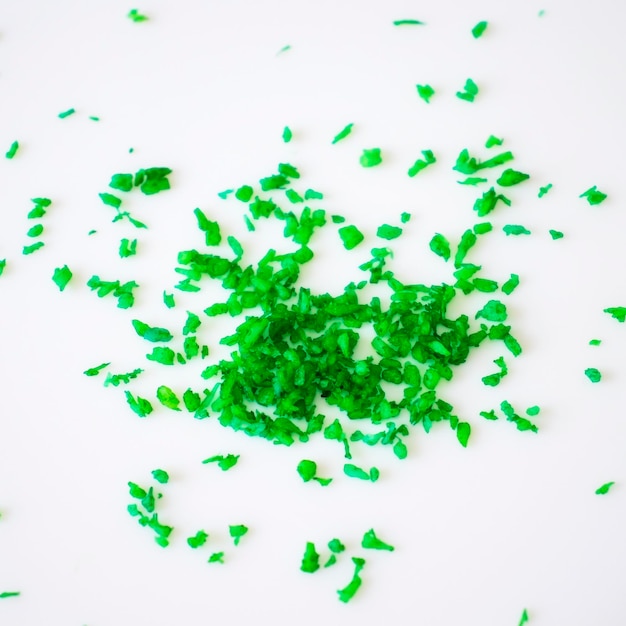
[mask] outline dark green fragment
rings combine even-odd
[[[584,192],[578,197],[582,198],[586,198],[590,205],[596,205],[601,203],[607,198],[607,194],[605,194],[597,189],[595,185]]]
[[[429,103],[431,98],[435,94],[435,90],[431,86],[427,84],[423,85],[417,84],[416,87],[418,95],[423,100],[427,103]]]
[[[549,233],[554,241],[555,240],[560,239],[564,237],[564,233],[560,231],[551,229],[550,228]]]
[[[126,258],[132,256],[136,254],[137,244],[137,239],[130,240],[124,237],[120,242],[119,250],[119,254],[120,258]]]
[[[538,194],[539,199],[540,198],[547,194],[553,186],[553,185],[554,184],[550,183],[545,186],[540,187]]]
[[[341,228],[338,231],[340,237],[346,250],[351,250],[361,243],[364,239],[364,235],[362,233],[357,227],[353,225],[349,225]]]
[[[160,363],[164,365],[174,365],[175,353],[171,348],[167,347],[155,347],[150,354],[145,355],[147,359],[153,361]]]
[[[501,302],[497,300],[491,300],[475,315],[476,319],[482,318],[488,321],[497,322],[504,322],[507,318],[506,306]]]
[[[371,529],[365,533],[362,539],[361,546],[366,549],[384,550],[389,551],[394,551],[395,548],[391,545],[379,539],[376,535],[374,530]]]
[[[107,362],[99,365],[95,367],[90,368],[84,371],[83,374],[90,377],[97,376],[100,372],[102,370],[111,364],[109,363],[111,362]]]
[[[490,135],[486,141],[485,146],[488,149],[495,146],[499,146],[503,144],[503,139],[497,137],[493,135]]]
[[[520,282],[519,275],[515,274],[511,274],[510,278],[502,285],[502,292],[509,295],[516,289]]]
[[[373,167],[379,165],[382,161],[381,148],[373,148],[371,149],[364,149],[362,154],[360,158],[360,164],[364,167]]]
[[[626,307],[620,306],[616,307],[611,307],[604,309],[604,312],[609,314],[615,319],[619,322],[624,323],[626,319]]]
[[[205,242],[207,246],[216,246],[221,243],[222,237],[218,223],[207,218],[205,214],[198,208],[195,208],[194,213],[197,220],[198,228],[205,233]]]
[[[163,294],[163,301],[167,308],[170,309],[175,307],[175,305],[174,294],[168,294],[168,293],[164,291]]]
[[[133,175],[129,173],[118,173],[113,175],[109,184],[109,187],[125,192],[131,191],[133,187]]]
[[[40,236],[43,232],[44,228],[42,224],[37,224],[33,226],[27,231],[27,236],[32,238]]]
[[[615,481],[611,481],[604,484],[597,489],[596,488],[595,494],[600,495],[606,495],[614,484],[615,484]]]
[[[165,484],[169,482],[169,474],[165,471],[161,469],[156,469],[151,472],[154,479],[158,482],[162,484]]]
[[[224,553],[225,552],[221,551],[219,552],[212,553],[208,560],[209,563],[224,563]]]
[[[407,212],[403,212],[400,217],[400,221],[404,224],[409,222],[411,218],[411,214]]]
[[[517,236],[518,235],[528,235],[532,233],[522,225],[505,225],[503,228],[503,232],[508,236],[513,235]]]
[[[27,255],[31,254],[35,252],[44,246],[44,242],[39,241],[33,244],[29,245],[23,247],[22,252],[23,255]]]
[[[152,327],[147,324],[136,319],[132,320],[132,324],[137,334],[148,341],[153,342],[168,342],[174,337],[169,330],[159,327]]]
[[[117,209],[122,205],[122,200],[118,197],[114,195],[107,192],[99,193],[99,196],[104,204],[112,207]]]
[[[353,123],[349,123],[340,131],[336,134],[331,143],[335,144],[348,136],[352,131],[354,125]]]
[[[479,92],[479,89],[475,82],[469,77],[466,81],[462,91],[456,92],[457,99],[458,98],[469,102],[473,102],[476,96]]]
[[[444,259],[445,261],[449,260],[451,253],[450,246],[449,242],[446,237],[441,234],[436,233],[431,240],[429,244],[430,249],[437,255]]]
[[[339,600],[345,603],[349,602],[354,596],[362,584],[362,580],[360,574],[366,562],[364,559],[357,557],[352,557],[352,560],[355,566],[354,574],[350,582],[342,589],[338,590]]]
[[[420,159],[416,160],[414,164],[409,168],[408,173],[409,177],[414,177],[421,171],[430,165],[436,162],[436,158],[431,150],[422,150],[422,153],[425,159]]]
[[[58,114],[59,119],[63,119],[69,116],[70,116],[76,112],[74,108],[71,108]]]
[[[509,168],[509,169],[504,170],[498,179],[497,182],[500,186],[507,187],[515,185],[520,183],[530,178],[528,174],[523,173]]]
[[[19,148],[19,142],[17,141],[13,141],[9,149],[6,153],[5,155],[7,159],[13,159],[17,153]]]
[[[53,273],[52,279],[59,289],[62,292],[70,281],[73,275],[71,271],[66,264],[60,268],[56,268]]]
[[[195,533],[197,534],[187,538],[187,544],[193,549],[197,549],[205,544],[207,540],[209,535],[204,530],[200,530]]]
[[[600,371],[598,369],[594,368],[588,368],[585,370],[585,374],[589,380],[593,383],[597,383],[600,382],[602,376]]]
[[[309,573],[313,573],[319,569],[319,563],[320,555],[316,550],[315,546],[313,542],[307,542],[306,545],[300,568],[302,572]]]
[[[380,238],[387,240],[392,240],[398,238],[402,233],[402,228],[385,224],[378,227],[376,235]]]
[[[21,595],[21,592],[7,591],[3,592],[0,592],[0,599],[3,599],[11,597],[16,597]]]
[[[487,28],[489,22],[485,21],[480,21],[473,27],[471,32],[474,38],[480,38],[484,33]]]
[[[130,391],[125,391],[126,400],[132,410],[140,417],[145,417],[152,413],[153,408],[150,402],[146,399],[139,397],[138,395],[136,399]]]
[[[293,134],[291,130],[288,126],[285,126],[283,130],[282,137],[284,143],[288,143],[292,140]]]
[[[241,455],[234,455],[230,453],[226,455],[216,455],[208,458],[202,461],[203,464],[207,464],[209,463],[216,462],[219,467],[222,471],[227,471],[236,465]]]
[[[237,546],[244,535],[246,535],[249,529],[244,525],[229,525],[229,533],[231,537],[232,537],[234,541],[234,545]]]
[[[597,339],[593,339],[589,341],[589,345],[593,346],[597,346],[601,345],[601,340]]]

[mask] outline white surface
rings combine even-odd
[[[0,29],[0,147],[4,150],[17,138],[22,146],[16,159],[0,163],[0,257],[9,259],[1,284],[0,590],[21,590],[22,597],[0,600],[0,623],[10,626],[152,626],[224,624],[421,624],[427,626],[516,626],[525,606],[534,626],[624,625],[626,430],[623,411],[625,328],[601,310],[626,303],[623,267],[624,66],[623,9],[616,2],[441,2],[147,1],[137,7],[151,17],[144,25],[126,20],[126,2],[4,1]],[[303,171],[303,184],[326,192],[323,207],[364,228],[368,243],[350,254],[340,249],[331,225],[311,243],[318,253],[302,281],[335,292],[361,275],[356,268],[368,255],[377,225],[414,213],[395,249],[393,268],[407,283],[450,281],[450,268],[427,250],[434,231],[455,239],[476,220],[471,208],[478,191],[457,185],[451,166],[462,147],[484,155],[483,143],[490,133],[500,136],[532,180],[509,191],[514,206],[494,211],[493,224],[520,223],[534,231],[530,238],[485,235],[467,259],[483,265],[483,276],[504,280],[517,271],[523,283],[508,300],[513,327],[525,350],[499,388],[485,388],[479,378],[492,371],[501,346],[485,346],[473,354],[442,394],[474,428],[466,451],[446,426],[410,435],[408,459],[399,463],[388,449],[358,449],[354,462],[381,467],[381,480],[373,486],[341,476],[341,447],[323,439],[285,449],[163,408],[141,421],[128,410],[121,389],[102,388],[103,378],[86,378],[82,370],[108,360],[118,373],[142,365],[146,347],[129,325],[134,317],[173,328],[183,325],[186,307],[198,312],[221,294],[208,288],[198,296],[176,292],[177,309],[165,310],[160,294],[174,285],[176,251],[203,245],[191,210],[198,206],[227,226],[252,251],[286,244],[270,226],[260,244],[243,229],[241,207],[218,200],[216,192],[271,174],[279,161],[290,161]],[[172,191],[151,197],[135,195],[128,208],[151,227],[146,233],[109,223],[114,211],[98,201],[112,173],[156,165],[172,167]],[[145,484],[156,466],[169,470],[173,480],[162,489],[161,518],[176,527],[171,548],[162,551],[126,512],[128,479]],[[363,588],[348,606],[338,602],[335,590],[347,583],[353,568],[345,553],[335,567],[308,576],[298,570],[306,540],[322,545],[334,536],[343,539],[350,555],[366,556]],[[520,408],[540,404],[540,434],[520,433],[508,422],[488,423],[477,415],[505,399]],[[92,275],[138,281],[137,307],[122,312],[109,297],[99,301],[83,284]],[[29,198],[52,197],[42,251],[23,258]],[[195,371],[148,367],[133,391],[152,396],[160,383],[184,390]],[[302,457],[318,459],[321,473],[337,477],[328,489],[302,483],[293,468]],[[360,537],[370,527],[397,547],[392,554],[360,550]],[[227,474],[199,462],[207,455],[240,452],[241,463]],[[439,161],[413,180],[405,176],[407,167],[428,147]],[[384,165],[362,170],[357,161],[363,147],[382,147]],[[76,277],[62,295],[51,281],[53,268],[68,263]],[[120,261],[116,247],[121,237],[139,236],[139,255]],[[482,90],[473,105],[453,97],[470,75]],[[592,208],[577,195],[594,184],[610,195],[604,204]],[[203,527],[212,535],[203,551],[190,551],[183,539]],[[222,329],[205,317],[202,334],[217,356]],[[234,550],[226,526],[244,522],[252,530]],[[417,97],[414,84],[429,82],[438,92],[428,106]],[[487,297],[455,301],[453,312],[474,312]],[[356,124],[352,136],[333,147],[329,141],[348,121]],[[582,374],[591,365],[603,371],[603,382],[592,386]],[[469,29],[484,18],[490,25],[482,40],[473,40]],[[206,565],[210,552],[225,549],[227,565]],[[393,28],[398,18],[421,18],[424,27]],[[618,483],[607,496],[595,496],[594,489],[610,479]],[[555,188],[539,201],[536,189],[549,181]],[[280,138],[285,124],[295,133],[288,146]],[[565,231],[564,240],[552,242],[548,228]],[[72,106],[78,113],[61,121],[56,114]],[[603,340],[601,348],[586,345],[594,336]]]

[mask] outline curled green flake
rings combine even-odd
[[[484,33],[488,26],[488,22],[486,21],[480,21],[473,27],[471,31],[474,38],[477,39],[481,37]]]
[[[456,92],[457,99],[458,98],[472,103],[479,92],[479,89],[475,82],[470,78],[468,78],[465,83],[463,90]]]
[[[146,358],[149,360],[160,363],[164,365],[173,365],[174,363],[175,353],[171,348],[167,347],[154,347],[152,352],[146,355]]]
[[[73,275],[71,271],[66,264],[60,268],[56,268],[53,273],[52,279],[59,289],[62,292],[70,281]]]
[[[209,536],[204,530],[200,530],[195,533],[197,534],[187,538],[187,544],[193,549],[197,549],[205,544]]]
[[[481,310],[476,313],[476,319],[482,318],[488,321],[497,322],[504,322],[507,318],[507,313],[506,306],[501,302],[497,300],[490,300]]]
[[[4,592],[0,592],[0,599],[3,599],[11,597],[16,597],[21,595],[21,592],[10,591],[6,591]]]
[[[403,233],[402,228],[385,224],[378,227],[376,235],[380,238],[387,240],[392,240],[397,238]]]
[[[409,168],[408,173],[409,177],[414,177],[421,171],[430,165],[436,162],[436,158],[431,150],[422,150],[422,153],[425,159],[419,159]]]
[[[70,109],[64,111],[58,114],[59,119],[63,119],[72,115],[76,112],[74,108],[70,108]]]
[[[142,14],[137,10],[139,9],[131,9],[127,15],[128,18],[132,21],[136,23],[144,22],[148,20],[149,19],[146,15]]]
[[[216,246],[221,243],[222,237],[218,223],[207,218],[207,216],[198,208],[194,209],[194,214],[197,220],[198,228],[205,233],[205,242],[207,246]]]
[[[598,190],[595,185],[578,196],[581,198],[586,198],[590,205],[596,205],[601,203],[607,198],[607,194],[604,193]]]
[[[172,410],[176,411],[180,411],[179,404],[180,406],[180,400],[177,396],[172,389],[164,385],[160,385],[157,390],[157,398],[162,405]]]
[[[362,539],[361,546],[366,549],[384,550],[389,551],[394,551],[395,548],[391,545],[379,539],[376,535],[374,530],[371,529],[365,533]]]
[[[102,370],[110,365],[110,362],[106,362],[99,365],[95,367],[89,368],[83,372],[83,374],[89,377],[97,376]]]
[[[138,335],[148,341],[153,342],[169,342],[173,337],[170,331],[164,328],[156,327],[152,327],[139,320],[135,319],[131,321],[133,326]]]
[[[19,148],[19,142],[17,141],[13,141],[9,149],[6,153],[5,155],[7,159],[13,159],[17,153]]]
[[[594,368],[587,368],[584,373],[587,377],[592,383],[596,383],[600,382],[602,377],[601,373],[598,369]]]
[[[288,126],[285,126],[283,130],[282,137],[284,143],[289,143],[292,139],[293,138],[293,134],[291,130]]]
[[[431,240],[429,244],[430,249],[437,255],[444,259],[445,261],[449,260],[451,254],[449,242],[446,237],[441,234],[436,233]]]
[[[360,158],[360,162],[361,166],[366,167],[373,167],[379,165],[382,161],[381,148],[372,148],[370,149],[364,149],[362,154]]]
[[[564,237],[564,233],[560,231],[551,229],[550,228],[549,233],[552,239],[555,240],[560,239]]]
[[[620,306],[618,307],[611,307],[604,309],[605,313],[609,314],[620,323],[624,323],[626,319],[626,307]]]
[[[511,274],[510,278],[502,285],[502,292],[509,295],[516,289],[520,282],[519,275],[515,274]]]
[[[336,134],[331,143],[335,144],[340,141],[347,137],[352,131],[354,125],[353,123],[349,123],[340,131]]]
[[[538,198],[541,198],[548,193],[553,186],[553,183],[549,183],[545,186],[540,186],[538,194]]]
[[[394,26],[406,26],[425,25],[425,23],[419,20],[413,19],[400,19],[398,20],[394,20],[393,23]]]
[[[416,88],[419,97],[424,100],[427,104],[430,103],[430,99],[434,96],[435,90],[428,84],[421,85],[417,83]]]
[[[302,572],[309,573],[313,573],[319,569],[319,563],[320,555],[316,550],[315,546],[313,542],[307,542],[305,547],[305,551],[302,560],[300,568]]]
[[[512,186],[520,183],[530,178],[530,175],[509,168],[509,169],[504,170],[500,176],[497,180],[497,184],[501,186],[506,187]]]
[[[532,233],[522,225],[505,225],[503,228],[503,232],[508,236],[513,235],[515,236],[520,235],[529,235]]]
[[[496,146],[501,146],[503,143],[503,139],[497,137],[493,135],[490,135],[486,141],[485,143],[485,147],[489,149],[490,148]]]
[[[366,562],[363,558],[355,557],[351,557],[355,567],[353,576],[349,583],[344,588],[337,591],[340,601],[346,603],[352,599],[362,584],[362,580],[360,574]]]
[[[249,529],[244,525],[229,525],[229,533],[231,537],[234,541],[234,545],[237,546],[244,535],[246,535]]]
[[[227,471],[236,465],[241,455],[234,455],[230,453],[226,455],[216,455],[208,458],[202,461],[203,464],[207,464],[209,463],[216,462],[219,467],[222,471]]]
[[[604,495],[608,493],[611,488],[615,483],[615,481],[611,481],[604,484],[597,489],[596,488],[595,494],[600,495]]]
[[[165,484],[169,482],[169,474],[165,471],[161,469],[156,469],[151,472],[154,479],[158,482],[162,484]]]
[[[118,251],[120,258],[126,258],[132,256],[136,254],[137,243],[137,239],[130,240],[126,238],[122,238],[120,242],[119,251]]]
[[[341,239],[346,250],[351,250],[361,243],[364,239],[364,236],[360,230],[356,226],[352,225],[348,225],[339,229],[338,232]]]
[[[23,255],[29,255],[35,252],[44,246],[44,242],[39,241],[39,242],[34,243],[23,247],[22,252]]]
[[[208,563],[219,563],[223,564],[224,562],[224,553],[223,551],[219,551],[211,554],[208,560]]]

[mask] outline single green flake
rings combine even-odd
[[[538,197],[539,198],[541,198],[548,193],[553,186],[553,184],[552,183],[548,183],[548,184],[539,188]]]
[[[435,90],[428,84],[421,85],[417,83],[416,88],[419,97],[424,100],[427,104],[430,103],[430,99],[434,96]]]
[[[70,109],[64,111],[58,114],[59,119],[63,119],[72,115],[76,112],[74,108],[70,108]]]
[[[6,259],[0,259],[0,276],[2,275],[6,267]]]
[[[497,184],[503,187],[507,187],[511,186],[516,185],[530,178],[530,175],[509,168],[509,169],[504,170],[500,176],[497,180]]]
[[[604,193],[598,190],[595,185],[578,196],[581,198],[586,198],[590,205],[596,205],[601,203],[607,198],[607,194]]]
[[[493,135],[490,135],[486,141],[485,143],[485,147],[489,149],[489,148],[497,146],[501,146],[503,143],[503,139],[497,137]]]
[[[127,192],[131,191],[133,187],[133,175],[129,173],[117,173],[113,175],[109,184],[109,187],[120,191]]]
[[[207,218],[207,216],[198,208],[194,209],[194,214],[197,220],[198,228],[205,233],[205,244],[208,246],[216,246],[221,243],[222,237],[218,223]]]
[[[611,481],[601,485],[597,490],[596,488],[595,494],[600,495],[606,495],[614,484],[615,484],[615,481]]]
[[[187,538],[187,544],[193,549],[197,549],[205,544],[209,536],[204,530],[200,530],[195,533],[197,534]]]
[[[604,309],[604,312],[611,315],[615,319],[619,322],[624,323],[626,319],[626,307],[620,306],[616,307],[611,307]]]
[[[361,546],[365,549],[372,549],[379,550],[394,551],[395,548],[391,545],[379,539],[376,535],[374,530],[371,529],[365,533],[362,539]]]
[[[38,237],[42,234],[44,230],[44,226],[41,224],[37,224],[33,226],[26,233],[27,237],[33,238]]]
[[[526,609],[524,609],[521,617],[518,626],[524,626],[528,623],[529,619],[528,613]],[[541,16],[543,12],[540,11]]]
[[[405,224],[409,222],[411,218],[411,214],[407,212],[402,212],[400,218],[401,223]]]
[[[552,239],[555,240],[560,239],[564,237],[564,233],[560,231],[551,229],[550,228],[549,233]]]
[[[223,551],[219,551],[211,554],[208,560],[208,563],[219,563],[223,564],[224,562],[224,553]]]
[[[336,134],[331,143],[331,144],[335,144],[340,141],[347,137],[347,136],[351,134],[354,123],[349,123],[340,131]]]
[[[62,292],[70,281],[73,275],[71,271],[66,264],[60,268],[56,268],[53,273],[52,279],[59,289]]]
[[[476,319],[482,318],[488,321],[497,322],[504,322],[507,318],[507,313],[506,306],[501,302],[497,300],[490,300],[481,310],[476,313]]]
[[[0,599],[3,599],[11,597],[16,597],[21,595],[21,592],[10,591],[6,591],[4,592],[0,592]]]
[[[304,482],[308,482],[314,480],[324,487],[331,483],[333,479],[325,479],[316,476],[317,470],[317,464],[313,461],[307,459],[300,461],[296,470]]]
[[[160,403],[167,408],[176,411],[180,411],[180,400],[177,396],[172,389],[164,385],[158,387],[156,395]]]
[[[174,308],[175,306],[174,294],[170,294],[164,291],[163,294],[163,301],[165,305],[168,309]]]
[[[44,246],[44,242],[39,241],[30,245],[24,246],[22,250],[22,254],[25,255],[29,255],[35,252]]]
[[[110,362],[106,362],[99,365],[95,367],[89,368],[83,372],[83,374],[89,377],[93,377],[98,375],[103,369],[110,365]]]
[[[422,153],[425,159],[419,159],[409,168],[408,173],[409,177],[414,177],[421,171],[430,165],[436,162],[436,158],[431,150],[422,150]]]
[[[512,235],[516,236],[521,235],[529,235],[532,233],[522,225],[504,225],[503,228],[503,232],[508,236]]]
[[[146,359],[166,365],[170,366],[174,364],[175,354],[171,348],[167,347],[162,347],[158,346],[158,347],[153,348],[152,352],[146,355]]]
[[[463,180],[459,181],[458,182],[457,180],[458,184],[474,186],[487,182],[488,182],[488,178],[476,177],[469,177]]]
[[[444,259],[445,261],[449,260],[451,253],[449,241],[447,239],[443,234],[436,233],[431,240],[429,244],[430,249],[437,255]]]
[[[122,238],[120,242],[119,251],[118,251],[120,258],[126,258],[132,256],[136,254],[137,244],[137,239],[130,240],[126,238]]]
[[[99,193],[99,197],[105,205],[111,206],[114,208],[119,209],[123,201],[118,197],[114,195],[107,192],[102,192],[104,193]]]
[[[338,231],[339,235],[341,239],[346,250],[351,250],[361,243],[364,239],[364,236],[360,230],[356,226],[352,225],[347,225],[349,226],[341,227]]]
[[[456,430],[456,435],[459,442],[463,447],[467,447],[467,445],[471,432],[471,427],[469,423],[463,422],[458,422]]]
[[[150,402],[147,399],[137,396],[136,399],[130,391],[125,391],[125,396],[128,403],[132,411],[136,413],[140,417],[145,417],[152,413],[153,408]]]
[[[288,126],[285,126],[283,130],[282,137],[284,143],[289,143],[292,139],[293,138],[293,134],[291,130]]]
[[[602,377],[601,373],[598,369],[594,368],[587,368],[584,373],[587,377],[592,383],[596,383],[600,382]]]
[[[456,92],[457,99],[458,98],[472,103],[479,92],[479,89],[475,82],[469,77],[466,81],[462,91]]]
[[[244,535],[246,535],[249,529],[244,525],[229,525],[229,533],[231,537],[234,541],[234,545],[237,546]]]
[[[128,18],[132,21],[136,23],[144,22],[148,20],[149,19],[146,15],[142,14],[137,10],[139,9],[131,9],[127,15]]]
[[[519,275],[515,274],[511,274],[509,279],[503,284],[501,289],[504,294],[509,295],[516,289],[520,282]]]
[[[137,319],[133,319],[132,324],[137,334],[141,337],[150,342],[168,342],[174,337],[169,330],[159,327],[152,327],[145,323]]]
[[[419,20],[413,19],[400,19],[398,20],[394,20],[393,23],[394,26],[406,26],[425,25],[425,23]]]
[[[537,416],[540,412],[541,410],[539,406],[535,405],[534,406],[528,407],[525,412],[528,416],[533,417]]]
[[[392,240],[397,238],[403,233],[402,228],[396,226],[392,226],[387,224],[382,224],[384,225],[379,226],[376,233],[377,237],[387,240]]]
[[[151,472],[154,479],[161,484],[167,484],[169,481],[169,474],[165,471],[161,469],[156,469]]]
[[[13,159],[17,153],[19,148],[19,143],[16,139],[16,141],[13,141],[9,149],[6,153],[5,155],[7,159]]]
[[[241,455],[234,455],[230,453],[226,455],[216,455],[208,458],[202,461],[203,464],[207,464],[209,463],[216,462],[222,471],[227,471],[236,465]]]
[[[366,562],[363,558],[357,557],[351,557],[355,567],[352,579],[350,581],[344,588],[337,591],[340,601],[346,603],[352,599],[362,584],[362,580],[360,574]]]
[[[362,154],[360,158],[360,164],[364,167],[373,167],[378,165],[382,162],[381,149],[379,148],[373,148],[371,149],[364,149]]]
[[[601,344],[601,340],[597,339],[592,339],[589,341],[589,345],[594,346],[600,346]]]
[[[302,560],[300,568],[302,572],[309,573],[313,573],[319,569],[319,562],[320,556],[315,547],[314,542],[307,542],[305,547],[305,551]]]
[[[355,465],[347,462],[344,466],[344,472],[346,476],[363,480],[374,482],[378,479],[379,475],[379,471],[376,467],[372,467],[369,472],[366,471],[359,467]]]
[[[471,31],[474,38],[477,39],[481,37],[484,33],[488,26],[488,22],[486,21],[480,21],[473,27]]]

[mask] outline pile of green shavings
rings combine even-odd
[[[406,441],[410,428],[420,426],[428,433],[436,422],[447,423],[465,447],[472,429],[457,417],[451,404],[439,396],[438,385],[451,380],[457,367],[466,361],[470,352],[485,340],[500,341],[516,357],[522,350],[507,324],[506,306],[495,299],[473,314],[451,317],[447,311],[452,300],[474,291],[492,292],[495,282],[475,276],[480,267],[463,262],[478,237],[471,228],[464,234],[454,253],[450,248],[447,255],[454,259],[454,284],[404,284],[386,266],[392,255],[390,248],[372,248],[371,259],[359,267],[366,274],[359,283],[351,282],[338,294],[316,293],[298,284],[301,268],[315,258],[310,244],[318,227],[329,227],[325,210],[302,203],[281,208],[290,191],[317,201],[323,194],[293,189],[301,175],[293,165],[281,163],[277,173],[261,179],[257,185],[242,185],[226,197],[228,202],[247,208],[251,221],[276,220],[283,225],[283,236],[295,244],[291,251],[279,253],[272,247],[255,263],[245,263],[246,254],[236,237],[226,236],[227,248],[219,225],[201,212],[196,214],[208,251],[184,250],[178,254],[180,281],[175,287],[184,292],[200,292],[205,281],[219,281],[225,293],[224,300],[205,306],[205,316],[245,316],[232,333],[219,341],[231,351],[230,357],[204,367],[199,381],[184,391],[162,385],[156,391],[156,401],[175,412],[183,409],[200,419],[215,416],[223,426],[284,445],[307,441],[313,434],[338,443],[348,461],[352,460],[351,443],[387,445],[400,460],[408,456]],[[146,341],[160,343],[145,358],[169,366],[180,366],[198,356],[199,347],[182,352],[168,346],[177,340],[170,330],[135,321],[135,330]],[[153,412],[153,399],[137,397],[129,390],[124,392],[131,410],[144,418]],[[346,462],[343,472],[349,477],[376,482],[380,470]],[[347,249],[363,244],[364,236],[355,225],[336,228]],[[380,236],[390,238],[400,235],[385,224]],[[372,284],[380,295],[368,298],[363,295]],[[476,233],[489,232],[486,224],[475,225]],[[194,321],[193,340],[201,318],[192,313]],[[302,469],[309,479],[316,477],[310,466]],[[362,338],[361,333],[374,335],[372,340]],[[221,255],[211,251],[221,245]]]
[[[30,239],[35,239],[34,243],[28,244],[23,247],[22,254],[27,255],[31,254],[42,248],[45,242],[39,239],[44,231],[44,225],[39,221],[29,228],[26,234]],[[34,206],[27,215],[28,220],[40,220],[46,213],[51,204],[51,200],[47,198],[42,198],[38,197],[32,199]]]

